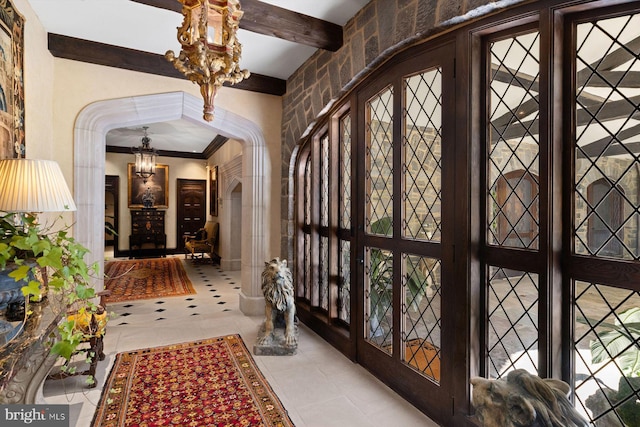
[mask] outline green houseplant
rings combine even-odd
[[[52,337],[51,352],[69,361],[80,343],[88,341],[93,335],[104,332],[107,316],[101,313],[102,308],[95,302],[97,295],[91,283],[91,277],[97,277],[98,271],[97,262],[90,266],[83,260],[88,250],[69,235],[67,228],[54,230],[54,225],[47,227],[40,226],[33,215],[8,213],[0,218],[0,268],[17,282],[23,283],[21,290],[27,301],[32,303],[42,296],[59,299],[63,312],[58,327],[58,333]],[[101,321],[97,324],[88,320],[95,318],[94,314],[99,316]],[[88,353],[87,358],[96,357]]]
[[[380,335],[381,331],[379,325],[385,314],[392,305],[393,285],[393,269],[392,260],[388,258],[382,250],[373,247],[370,251],[370,290],[371,306],[373,310],[371,314],[372,321],[372,335]],[[406,304],[412,310],[417,311],[422,298],[427,295],[429,282],[423,272],[407,259],[405,267],[405,284],[409,291],[406,297]],[[384,217],[371,224],[371,232],[378,235],[390,236],[392,229],[392,220],[388,217]]]
[[[634,399],[630,399],[640,387],[640,307],[632,307],[617,314],[614,323],[606,322],[600,322],[596,334],[598,338],[590,341],[590,350],[593,365],[614,360],[622,375],[619,380],[618,390],[612,390],[605,387],[602,391],[610,402],[618,404],[615,410],[626,425],[631,426],[640,425],[640,404]],[[596,324],[595,320],[579,318],[579,322],[589,325]],[[586,403],[589,407],[589,398]]]

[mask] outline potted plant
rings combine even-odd
[[[393,286],[393,269],[392,262],[381,249],[373,248],[370,252],[370,293],[372,312],[370,318],[370,328],[372,336],[379,336],[384,334],[381,322],[392,304]],[[412,310],[417,311],[422,298],[427,295],[429,282],[423,272],[417,268],[415,264],[407,260],[405,271],[406,285],[409,291],[406,298],[406,303]],[[371,233],[387,236],[391,235],[392,225],[391,217],[384,217],[371,224]]]
[[[18,283],[22,284],[21,290],[28,303],[34,303],[43,297],[54,298],[61,302],[62,315],[57,334],[51,338],[51,352],[69,361],[80,343],[89,341],[97,335],[103,334],[106,326],[107,316],[96,302],[97,294],[91,283],[91,277],[97,277],[98,272],[97,263],[88,266],[84,258],[89,251],[68,234],[68,228],[54,229],[55,223],[47,227],[40,226],[33,215],[8,213],[0,218],[0,268]],[[97,355],[87,354],[88,360]],[[90,376],[88,383],[94,381]]]
[[[594,411],[594,416],[600,415],[595,413],[597,408],[602,407],[596,401],[604,398],[616,406],[615,411],[627,426],[640,425],[640,405],[633,396],[640,387],[640,307],[632,307],[617,314],[614,323],[604,322],[596,323],[595,320],[579,318],[580,322],[589,325],[598,324],[598,330],[596,334],[598,338],[590,341],[590,351],[593,364],[598,364],[614,360],[622,375],[619,380],[618,390],[613,390],[602,385],[598,392],[606,396],[595,395],[585,400],[588,407]]]

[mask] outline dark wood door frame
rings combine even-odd
[[[461,381],[460,371],[455,369],[456,348],[454,342],[445,338],[455,334],[457,317],[462,312],[455,307],[453,251],[455,205],[455,173],[454,148],[456,131],[454,122],[455,100],[454,60],[449,53],[456,50],[452,42],[438,46],[418,56],[409,58],[400,66],[394,66],[358,93],[357,130],[366,129],[366,105],[369,99],[389,87],[393,87],[393,172],[393,234],[385,237],[365,232],[365,226],[357,226],[354,258],[362,261],[354,278],[358,304],[357,316],[357,360],[384,382],[400,392],[410,402],[435,419],[445,419],[451,416],[451,398],[455,384]],[[441,261],[441,335],[442,341],[440,351],[441,375],[439,384],[418,373],[403,361],[399,351],[387,354],[371,344],[365,337],[366,321],[364,317],[365,306],[365,249],[367,248],[378,248],[393,254],[394,266],[394,284],[392,310],[394,319],[393,336],[394,348],[399,349],[402,345],[400,331],[403,301],[401,297],[402,270],[400,262],[402,254],[411,254]],[[442,110],[448,113],[442,116],[441,225],[441,241],[419,241],[402,236],[403,197],[398,197],[403,193],[402,175],[403,149],[402,86],[404,77],[439,67],[442,73]],[[365,224],[366,174],[360,173],[357,177],[357,189],[352,208],[361,224]],[[366,139],[358,137],[356,153],[366,153]],[[358,170],[366,171],[366,164],[363,156],[355,156]]]

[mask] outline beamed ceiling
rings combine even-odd
[[[181,79],[186,79],[163,56],[167,50],[180,51],[176,29],[182,22],[181,3],[176,0],[29,0],[48,34],[48,49],[55,57]],[[244,13],[237,36],[243,47],[241,67],[249,69],[251,76],[232,87],[281,97],[286,92],[286,79],[317,50],[337,51],[343,44],[343,25],[367,4],[370,0],[325,0],[318,2],[314,0],[240,0]],[[161,156],[207,158],[227,141],[223,138],[212,133],[206,127],[180,120],[169,123],[147,124],[153,147],[158,149]],[[142,137],[142,126],[112,130],[107,136],[107,151],[130,153],[131,146],[138,146]]]

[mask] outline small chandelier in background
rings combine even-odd
[[[175,68],[186,76],[191,81],[198,84],[204,100],[204,120],[213,121],[214,99],[218,88],[226,82],[233,84],[237,83],[250,76],[249,70],[240,70],[239,62],[241,57],[241,45],[236,38],[239,22],[244,13],[241,9],[240,0],[178,0],[183,4],[182,11],[184,18],[182,26],[178,28],[177,38],[183,48],[177,58],[172,50],[166,52],[165,58],[172,62]]]
[[[132,151],[135,155],[135,174],[143,179],[143,184],[147,182],[148,178],[155,174],[157,153],[155,149],[151,148],[149,144],[151,140],[148,136],[147,133],[148,126],[143,126],[144,134],[142,141],[142,145],[137,147],[133,147]]]

